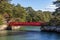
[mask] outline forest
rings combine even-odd
[[[55,17],[55,13],[58,14],[55,12],[45,11],[39,10],[35,11],[32,7],[23,7],[18,3],[17,5],[9,3],[13,0],[0,0],[0,25],[3,24],[5,24],[9,22],[15,22],[13,21],[18,22],[46,22],[46,24],[51,25],[60,25],[60,16],[59,18],[60,15],[56,15]]]

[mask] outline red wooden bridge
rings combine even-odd
[[[46,23],[40,22],[10,22],[9,25],[12,26],[41,26],[45,24]]]

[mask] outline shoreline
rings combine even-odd
[[[56,32],[60,32],[60,26],[44,26],[40,28],[42,32],[43,31],[47,31]]]
[[[40,29],[40,31],[44,31],[49,32],[47,31],[52,32],[60,32],[60,26],[41,26]],[[20,30],[21,26],[11,26],[12,29],[10,30],[15,30],[19,31],[17,30],[24,31],[30,31],[34,32],[34,30]],[[7,27],[10,27],[7,25],[0,25],[0,31],[5,31]]]

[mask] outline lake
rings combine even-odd
[[[42,32],[40,31],[40,27],[25,27],[25,30],[34,30],[32,31],[0,31],[0,40],[60,40],[60,33],[52,32]]]

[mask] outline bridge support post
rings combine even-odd
[[[45,31],[44,26],[41,26],[40,29],[41,31]]]
[[[9,24],[8,27],[7,26],[6,30],[12,30],[12,28]]]

